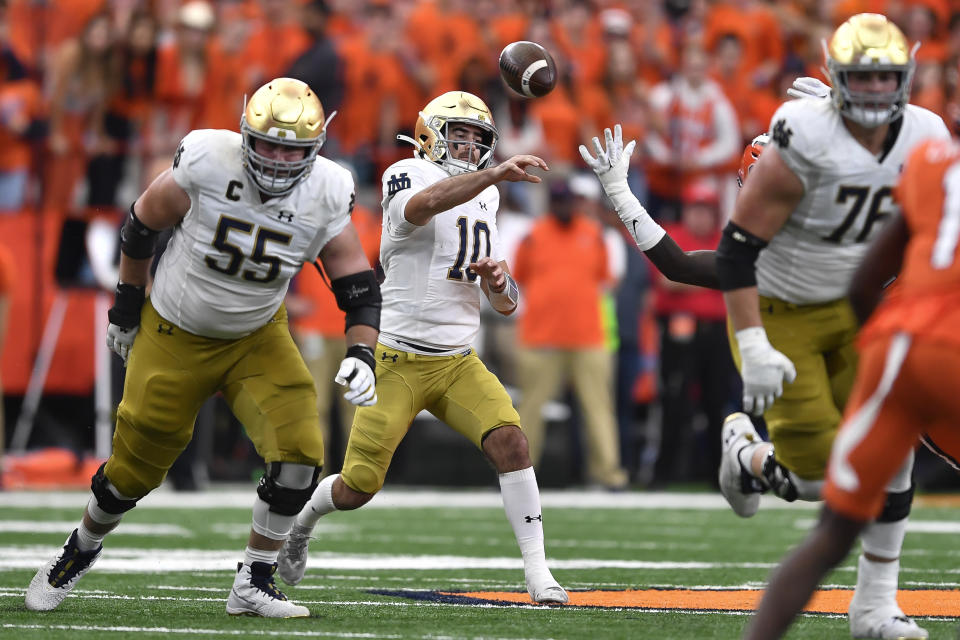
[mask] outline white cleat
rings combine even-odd
[[[90,551],[80,551],[77,545],[77,530],[75,529],[66,542],[62,550],[49,562],[38,570],[27,589],[25,597],[26,609],[33,611],[49,611],[55,609],[73,589],[77,582],[93,565],[102,553],[102,546]]]
[[[855,609],[852,602],[849,614],[851,636],[858,639],[901,640],[926,640],[929,636],[928,631],[918,625],[913,619],[908,617],[895,605],[891,608],[869,611]]]
[[[530,596],[533,602],[541,604],[564,604],[569,601],[568,594],[553,577],[549,570],[545,570],[541,572],[536,572],[536,576],[526,575],[526,585]]]
[[[286,597],[275,585],[273,578],[277,565],[260,562],[254,562],[250,565],[239,563],[236,577],[226,605],[227,614],[279,618],[309,617],[310,613],[306,607],[292,603]]]
[[[754,516],[759,507],[760,493],[753,485],[753,478],[742,466],[738,454],[743,447],[749,444],[762,441],[747,414],[738,412],[730,415],[725,419],[721,434],[722,442],[722,453],[719,471],[719,485],[721,492],[736,514],[745,518]]]
[[[278,557],[278,565],[277,572],[283,581],[289,585],[296,585],[301,581],[304,575],[307,562],[309,541],[311,537],[312,529],[295,523],[292,528],[289,535],[282,548]]]

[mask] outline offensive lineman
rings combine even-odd
[[[169,169],[159,176],[136,201],[121,232],[120,280],[110,315],[107,343],[128,364],[123,398],[119,406],[112,454],[92,478],[92,494],[78,528],[71,533],[62,551],[36,573],[26,592],[26,608],[42,612],[56,608],[101,555],[103,538],[140,499],[160,484],[173,462],[191,439],[194,421],[202,402],[220,390],[267,465],[258,487],[250,536],[226,605],[227,613],[283,618],[309,616],[308,608],[289,602],[272,580],[278,552],[297,514],[316,486],[323,458],[314,383],[290,335],[283,300],[289,281],[303,263],[321,259],[346,319],[347,352],[335,380],[349,387],[345,396],[356,405],[376,403],[373,351],[379,324],[380,290],[350,220],[354,189],[351,173],[317,154],[326,137],[326,120],[321,103],[304,82],[280,77],[256,90],[244,109],[240,133],[218,130],[196,130],[184,137]],[[159,265],[149,301],[144,298],[157,233],[172,226],[175,230]]]
[[[481,292],[497,312],[509,316],[517,307],[520,293],[504,259],[495,222],[500,197],[494,185],[504,180],[540,183],[540,178],[526,172],[527,167],[548,168],[542,158],[520,154],[495,167],[491,165],[498,134],[489,110],[479,97],[456,90],[435,98],[419,113],[413,141],[415,157],[394,163],[383,175],[383,226],[380,257],[384,268],[382,332],[376,350],[379,402],[375,407],[362,407],[356,412],[341,473],[324,478],[300,514],[279,558],[279,574],[287,584],[297,584],[305,573],[309,536],[320,517],[335,510],[353,510],[367,503],[381,488],[394,453],[418,412],[425,409],[473,442],[497,469],[504,508],[523,555],[526,585],[533,602],[562,603],[569,599],[546,566],[539,489],[517,413],[500,381],[488,371],[470,346],[478,334]]]
[[[751,166],[764,142],[759,137],[745,151],[741,172],[757,173],[744,186],[715,258],[734,331],[733,350],[744,381],[744,409],[766,416],[773,442],[762,442],[746,414],[728,416],[723,432],[724,456],[720,471],[720,489],[737,514],[749,518],[759,507],[759,493],[770,489],[785,499],[819,500],[828,455],[857,366],[853,340],[858,325],[845,297],[847,284],[883,218],[896,209],[890,195],[905,157],[918,142],[931,137],[950,139],[942,119],[907,102],[915,63],[902,32],[881,14],[859,14],[837,29],[825,51],[834,90],[813,79],[799,79],[788,93],[797,100],[783,104],[773,119],[770,134],[774,142],[761,157],[773,156]],[[903,614],[896,602],[899,557],[912,498],[912,455],[889,487],[888,502],[878,521],[865,527],[855,595],[850,608],[851,634],[866,638],[927,638],[927,632]],[[626,185],[626,165],[635,143],[623,147],[619,126],[613,135],[606,129],[606,150],[595,137],[596,159],[581,145],[580,154],[593,169],[639,248],[669,277],[675,280],[654,257],[669,238],[650,218]],[[700,266],[679,254],[672,253],[671,262]],[[800,379],[783,393],[782,381]]]
[[[901,31],[881,14],[858,14],[840,26],[824,49],[833,90],[831,100],[808,98],[784,103],[772,118],[770,141],[745,182],[717,252],[717,265],[733,334],[733,349],[744,383],[744,410],[757,415],[765,414],[772,442],[761,441],[747,414],[731,414],[723,429],[724,458],[720,470],[720,489],[738,516],[751,517],[759,507],[759,493],[768,489],[785,499],[819,500],[828,457],[853,381],[857,358],[853,342],[859,326],[846,297],[847,287],[870,242],[896,207],[890,194],[910,149],[925,138],[950,138],[941,118],[908,102],[915,60]],[[911,455],[889,485],[886,503],[880,516],[863,530],[856,589],[849,611],[851,635],[860,638],[927,638],[927,632],[903,614],[896,601],[900,555],[913,493]]]

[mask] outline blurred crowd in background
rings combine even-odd
[[[170,162],[181,137],[196,127],[238,130],[244,97],[273,77],[288,76],[308,82],[334,117],[322,153],[352,169],[359,190],[354,220],[371,260],[376,260],[380,226],[380,175],[388,165],[412,152],[396,135],[411,135],[420,108],[436,95],[455,88],[477,94],[491,106],[499,129],[498,158],[529,152],[543,157],[552,169],[544,186],[513,185],[501,193],[500,230],[526,301],[518,320],[488,316],[479,353],[515,394],[544,485],[592,484],[610,489],[717,481],[720,423],[739,403],[739,380],[727,349],[724,306],[720,293],[673,285],[657,274],[630,242],[576,149],[614,123],[622,123],[625,139],[639,140],[629,179],[632,189],[685,249],[714,249],[736,193],[735,173],[744,144],[763,131],[798,76],[824,77],[821,41],[849,16],[867,10],[890,16],[919,47],[912,101],[941,115],[953,132],[960,128],[960,2],[954,0],[179,0],[0,0],[0,294],[7,313],[2,371],[8,445],[46,335],[56,346],[40,383],[45,391],[27,444],[87,450],[92,436],[98,296],[113,289],[116,248],[92,231],[117,229],[129,204]],[[328,468],[337,470],[351,411],[327,385],[342,351],[342,318],[318,274],[307,268],[295,281],[288,301],[297,338],[322,390],[322,415],[330,415]],[[249,478],[253,451],[223,408],[202,411],[192,461],[178,481],[187,489],[213,479]],[[558,86],[544,98],[529,100],[511,93],[498,77],[497,58],[503,46],[518,39],[539,42],[555,56]],[[414,482],[423,466],[456,459],[449,474],[471,483],[457,456],[430,453],[457,446],[426,425],[391,473]],[[60,296],[64,321],[51,328],[51,310]]]

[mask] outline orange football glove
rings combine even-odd
[[[744,149],[737,175],[737,179],[738,187],[742,187],[743,183],[753,166],[758,160],[763,149],[770,142],[770,136],[766,133],[762,133],[754,138],[750,144]]]

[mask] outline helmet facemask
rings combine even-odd
[[[325,132],[315,139],[301,140],[281,137],[277,134],[285,130],[273,130],[265,134],[247,125],[244,117],[241,127],[243,137],[242,154],[246,173],[263,192],[275,196],[283,195],[290,192],[300,180],[304,179],[310,172],[326,136]],[[267,157],[257,152],[256,147],[259,141],[279,144],[285,147],[303,149],[304,153],[303,159],[291,160],[284,160]]]
[[[424,120],[427,127],[435,132],[435,141],[430,159],[439,164],[452,176],[475,171],[488,167],[491,162],[498,137],[497,130],[491,124],[467,118],[445,118],[435,116]],[[470,140],[451,139],[451,131],[457,124],[481,129],[483,139],[479,142]],[[475,157],[479,158],[476,163],[470,162]],[[463,150],[465,146],[468,150],[465,154]],[[459,159],[459,155],[469,159]]]
[[[242,145],[241,150],[244,171],[263,193],[273,196],[285,195],[294,189],[311,171],[319,151],[326,138],[326,127],[337,112],[324,119],[323,107],[306,83],[290,78],[277,78],[256,91],[245,106],[241,122]],[[260,147],[265,143],[300,150],[303,154],[290,160],[272,157]]]

